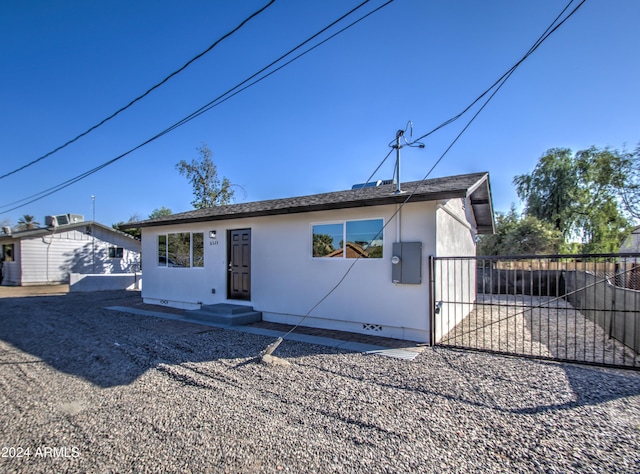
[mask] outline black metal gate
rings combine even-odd
[[[432,308],[432,341],[436,345],[545,359],[640,370],[640,254],[601,254],[597,255],[570,255],[487,257],[430,257],[430,272]]]

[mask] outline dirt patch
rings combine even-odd
[[[56,284],[54,285],[44,285],[22,286],[0,286],[0,298],[9,298],[22,297],[46,295],[60,295],[69,293],[69,284]]]

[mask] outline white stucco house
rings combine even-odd
[[[46,227],[14,232],[6,228],[0,236],[0,258],[2,262],[2,286],[12,286],[69,283],[71,274],[117,274],[126,273],[139,268],[140,260],[141,242],[127,234],[96,222],[85,222],[81,215],[61,215],[57,221],[48,216]]]
[[[261,313],[264,321],[324,328],[425,342],[430,342],[431,301],[428,268],[428,256],[475,256],[476,234],[495,232],[489,177],[485,172],[402,184],[400,194],[392,184],[298,197],[236,204],[191,211],[126,225],[142,228],[142,251],[145,283],[142,292],[144,302],[188,309],[221,303],[251,306]]]

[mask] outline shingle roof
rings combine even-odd
[[[391,184],[373,187],[288,198],[243,203],[200,209],[122,225],[121,228],[147,227],[263,216],[299,213],[327,210],[394,204],[401,204],[409,198],[409,202],[430,201],[445,199],[469,197],[475,216],[479,233],[494,233],[492,201],[488,173],[484,172],[403,183],[401,186],[402,194],[395,194],[395,185]]]

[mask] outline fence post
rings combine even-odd
[[[435,337],[436,333],[435,328],[436,319],[435,310],[435,259],[433,255],[429,255],[429,307],[430,315],[429,313],[430,327],[430,338],[429,345],[432,346],[435,344]]]

